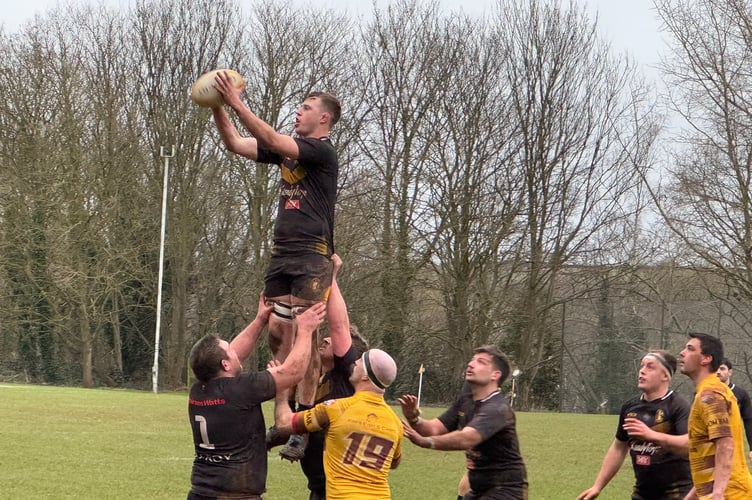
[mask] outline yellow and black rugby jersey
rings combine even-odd
[[[262,163],[273,163],[279,166],[281,172],[278,211],[274,229],[273,255],[306,254],[314,253],[330,257],[334,250],[334,220],[338,173],[339,169],[336,151],[328,137],[316,138],[303,138],[295,137],[299,150],[299,157],[295,160],[288,159],[266,149],[259,148],[257,162]]]
[[[690,410],[690,404],[672,390],[662,397],[651,401],[644,399],[644,395],[631,399],[622,405],[615,436],[617,440],[628,443],[635,477],[634,498],[683,499],[692,487],[688,457],[676,455],[652,441],[646,441],[629,435],[623,426],[626,418],[636,418],[655,431],[672,435],[680,435],[687,434],[688,418]]]
[[[732,437],[734,443],[731,476],[724,496],[726,500],[749,500],[752,496],[752,477],[747,467],[743,441],[744,431],[739,408],[735,397],[729,387],[713,374],[708,376],[697,385],[695,398],[690,413],[688,422],[690,467],[697,495],[702,500],[711,498],[715,468],[716,450],[714,440],[726,437]]]

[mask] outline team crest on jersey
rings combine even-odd
[[[665,419],[665,415],[662,409],[660,409],[656,412],[655,419],[655,424],[657,424],[662,423]]]
[[[290,159],[286,159],[280,166],[281,176],[283,180],[292,185],[299,183],[306,175],[306,172],[304,168],[300,166],[299,162]]]

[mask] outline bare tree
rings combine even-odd
[[[399,1],[383,11],[375,10],[371,21],[365,29],[363,56],[368,64],[360,78],[366,89],[365,99],[372,108],[368,123],[359,137],[363,156],[359,165],[366,180],[362,186],[361,210],[371,214],[371,241],[376,243],[374,264],[380,279],[377,294],[371,294],[378,307],[372,311],[372,339],[392,353],[401,353],[403,340],[414,321],[412,310],[416,274],[428,261],[433,251],[431,242],[416,236],[416,229],[423,232],[432,226],[433,218],[425,204],[427,193],[426,179],[434,173],[429,150],[432,141],[439,140],[428,121],[431,108],[440,104],[445,94],[445,80],[451,71],[443,38],[446,31],[437,3],[425,4],[415,1]]]
[[[26,38],[19,37],[12,39],[2,36],[3,70],[0,74],[0,89],[6,97],[0,105],[0,118],[4,135],[0,143],[0,170],[2,190],[0,197],[0,209],[2,213],[2,270],[4,317],[3,337],[12,354],[8,361],[30,381],[57,381],[60,374],[56,359],[57,342],[54,336],[55,327],[50,300],[50,287],[47,265],[50,245],[47,236],[47,229],[52,224],[53,202],[46,196],[48,189],[49,160],[54,149],[45,138],[48,126],[55,118],[55,107],[49,96],[54,85],[45,76],[44,64],[48,61],[50,52],[45,40],[30,35]]]
[[[667,31],[672,38],[672,51],[662,64],[670,92],[670,102],[680,128],[672,140],[674,144],[664,186],[654,191],[656,202],[667,225],[682,241],[691,253],[687,262],[700,268],[711,269],[726,285],[719,287],[716,279],[708,279],[708,292],[723,305],[722,316],[732,318],[735,324],[751,335],[747,300],[752,296],[752,136],[752,115],[750,97],[752,90],[752,74],[749,69],[752,62],[752,11],[748,2],[708,0],[694,2],[660,0],[655,3]]]
[[[243,40],[243,19],[239,7],[232,3],[197,4],[186,1],[140,3],[135,13],[133,34],[138,43],[136,54],[139,70],[136,91],[141,98],[137,103],[142,119],[150,125],[143,144],[153,155],[144,173],[155,201],[161,198],[163,160],[158,156],[163,148],[176,147],[169,179],[168,213],[169,229],[165,250],[169,293],[165,299],[166,318],[163,342],[168,386],[182,385],[186,355],[191,339],[205,329],[224,323],[227,336],[236,328],[235,320],[225,321],[230,313],[211,298],[231,294],[239,276],[245,276],[244,266],[230,267],[228,259],[248,254],[243,248],[227,248],[227,232],[234,233],[230,241],[241,241],[246,226],[238,217],[240,200],[231,194],[233,176],[227,174],[228,162],[218,150],[208,133],[211,124],[208,112],[193,105],[188,98],[187,90],[200,73],[219,67],[241,68],[248,52]],[[198,276],[212,278],[210,282],[197,283]],[[153,203],[154,215],[157,221],[159,203]],[[230,305],[238,299],[228,298]]]
[[[485,21],[457,15],[449,17],[443,33],[444,46],[442,56],[446,65],[453,70],[445,76],[442,100],[428,109],[425,121],[430,125],[420,131],[428,146],[428,168],[422,181],[427,187],[422,203],[429,214],[417,232],[425,247],[431,249],[431,272],[416,280],[423,288],[420,314],[422,327],[406,341],[425,358],[427,353],[433,359],[432,367],[440,366],[451,369],[453,384],[447,388],[454,394],[463,378],[465,365],[475,347],[499,341],[501,320],[506,311],[511,267],[519,241],[515,239],[519,232],[518,216],[522,206],[522,177],[514,159],[520,144],[515,123],[502,118],[511,114],[510,88],[502,78],[508,55],[499,51],[497,41]],[[436,322],[436,311],[442,311],[446,321]],[[438,299],[434,305],[430,299],[434,292]],[[440,397],[451,397],[449,392]]]
[[[647,167],[644,161],[652,146],[656,130],[633,66],[628,60],[612,58],[608,45],[598,38],[595,24],[587,16],[584,10],[573,3],[566,6],[535,0],[531,2],[514,2],[499,10],[497,17],[500,48],[510,56],[506,74],[514,102],[512,119],[519,124],[522,144],[517,160],[523,172],[525,185],[524,243],[520,253],[524,258],[524,282],[516,315],[512,319],[513,344],[517,361],[527,376],[521,395],[521,406],[529,404],[530,390],[540,369],[558,352],[552,310],[559,302],[553,294],[557,276],[565,265],[586,262],[591,253],[609,253],[623,242],[617,229],[634,220],[635,206],[631,191],[640,183]]]

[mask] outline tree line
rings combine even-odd
[[[723,305],[724,331],[748,338],[746,302],[752,293],[752,207],[750,189],[750,11],[744,1],[655,1],[673,50],[662,64],[667,91],[651,86],[628,55],[615,52],[582,5],[548,0],[512,0],[481,18],[442,10],[439,3],[402,0],[358,20],[336,11],[265,0],[245,11],[236,2],[140,1],[127,12],[100,6],[75,6],[48,12],[11,33],[0,31],[0,247],[0,377],[39,383],[148,387],[154,353],[164,151],[170,151],[160,356],[161,389],[183,388],[187,382],[186,357],[193,342],[208,332],[229,338],[253,318],[270,246],[276,199],[277,169],[233,157],[222,147],[208,110],[192,105],[187,91],[200,73],[225,66],[245,75],[248,107],[277,129],[291,131],[296,104],[312,89],[333,92],[343,103],[343,118],[333,131],[341,168],[335,232],[336,250],[345,263],[340,282],[353,320],[371,344],[394,354],[401,369],[395,391],[416,390],[419,364],[426,364],[426,399],[446,401],[459,387],[473,347],[490,343],[501,346],[525,375],[516,400],[521,408],[565,409],[566,382],[575,378],[590,412],[603,395],[633,388],[634,372],[628,363],[601,388],[586,381],[657,343],[669,348],[696,324],[690,313],[669,310],[677,293]],[[703,287],[678,288],[666,277],[675,269],[694,269]],[[589,317],[591,342],[563,327],[572,312]],[[660,328],[654,314],[614,315],[614,309],[648,303],[661,305]],[[252,362],[263,367],[269,352],[262,349]],[[702,326],[722,334],[721,320]],[[679,119],[679,133],[667,125]]]

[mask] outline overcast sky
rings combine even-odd
[[[641,65],[645,66],[648,74],[652,72],[649,67],[657,63],[664,46],[659,31],[660,24],[656,17],[651,0],[632,0],[628,1],[608,0],[588,0],[587,4],[594,14],[598,12],[600,29],[605,37],[612,42],[614,49],[620,52],[629,51]],[[0,18],[7,31],[12,32],[36,14],[41,14],[56,7],[71,4],[103,4],[126,8],[136,2],[129,0],[7,0],[0,12]],[[492,7],[499,0],[440,0],[450,10],[462,8],[467,14],[480,14]],[[354,13],[367,13],[371,10],[372,0],[320,0],[316,3],[326,8],[346,9]],[[377,0],[377,4],[381,6],[389,4],[389,0]],[[241,5],[252,0],[240,0]]]

